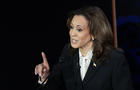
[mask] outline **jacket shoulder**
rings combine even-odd
[[[126,58],[123,52],[120,51],[115,49],[112,49],[110,52],[110,56],[112,61],[116,63],[118,63],[127,62]]]

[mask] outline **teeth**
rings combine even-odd
[[[76,40],[72,40],[73,43],[76,43],[78,41]]]

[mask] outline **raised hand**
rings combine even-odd
[[[44,52],[41,53],[43,59],[43,63],[36,65],[35,70],[35,75],[39,75],[41,78],[41,80],[45,80],[46,78],[46,76],[47,78],[50,72],[50,69],[46,56]]]

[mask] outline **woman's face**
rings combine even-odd
[[[90,42],[91,44],[92,42],[92,38],[90,37],[92,37],[89,31],[90,31],[88,25],[88,21],[84,16],[80,15],[75,15],[72,20],[71,22],[69,34],[70,34],[70,42],[72,47],[75,48],[83,48],[88,46]]]

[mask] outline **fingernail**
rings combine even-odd
[[[41,77],[42,76],[40,72],[39,76]]]
[[[46,71],[46,69],[43,70]]]

